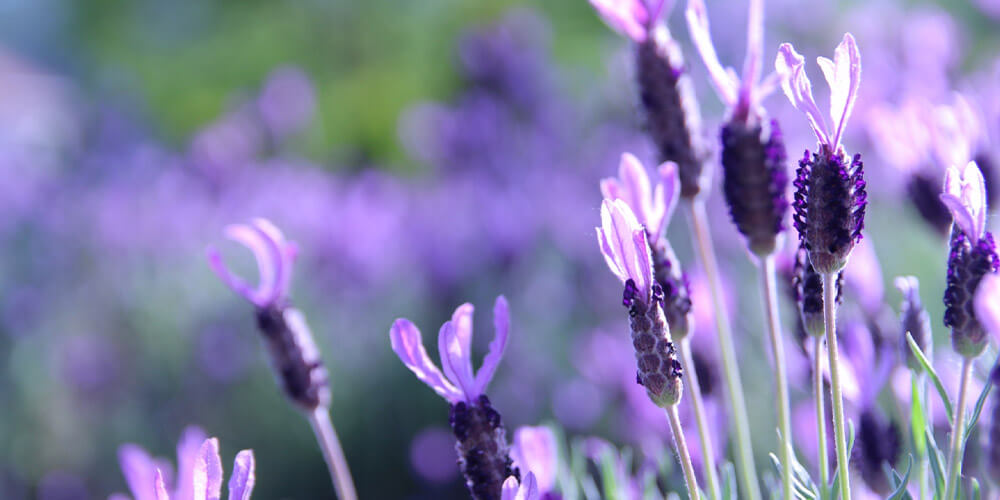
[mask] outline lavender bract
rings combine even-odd
[[[851,114],[860,84],[861,68],[860,55],[853,36],[848,33],[837,47],[833,61],[820,57],[818,62],[831,89],[831,113],[834,124],[829,128],[812,95],[811,85],[804,69],[804,60],[788,42],[780,46],[775,64],[783,91],[794,106],[804,113],[819,143],[819,151],[810,155],[808,150],[800,161],[795,182],[794,221],[801,243],[809,253],[810,261],[819,273],[828,274],[840,271],[845,265],[853,247],[860,240],[863,227],[867,196],[860,153],[848,158],[840,142],[847,122]]]

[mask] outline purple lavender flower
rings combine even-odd
[[[644,43],[650,37],[658,19],[664,12],[668,12],[672,6],[672,1],[664,0],[590,0],[591,5],[595,8],[604,21],[616,31],[638,43]]]
[[[852,249],[861,237],[867,198],[860,153],[849,160],[840,142],[857,96],[861,73],[860,54],[852,35],[848,32],[836,49],[834,60],[818,57],[818,62],[831,89],[831,114],[834,124],[828,127],[812,95],[811,85],[804,69],[804,58],[795,51],[790,43],[780,45],[775,64],[785,94],[795,107],[804,113],[819,142],[819,152],[810,156],[808,151],[800,161],[795,182],[794,220],[802,245],[808,250],[811,262],[820,274],[836,273],[845,266]]]
[[[423,346],[420,331],[407,319],[396,319],[390,331],[391,347],[400,359],[416,376],[451,404],[449,421],[458,443],[459,464],[466,479],[466,484],[474,499],[496,499],[508,477],[519,475],[508,453],[505,432],[500,415],[492,406],[484,393],[498,366],[506,346],[510,326],[509,309],[505,298],[501,296],[495,301],[494,314],[495,336],[479,370],[472,371],[471,350],[473,306],[467,303],[458,307],[450,320],[440,327],[438,343],[443,372],[433,363]]]
[[[286,395],[296,404],[308,411],[328,406],[330,397],[326,371],[310,330],[301,312],[288,306],[288,295],[293,261],[297,252],[295,243],[286,241],[280,230],[266,219],[257,218],[249,225],[229,225],[225,231],[228,237],[246,246],[254,253],[261,281],[255,289],[226,269],[216,248],[210,246],[208,253],[209,264],[224,283],[255,306],[257,324],[264,337],[275,372]]]
[[[683,339],[693,328],[694,319],[687,278],[675,253],[663,233],[676,207],[679,193],[679,182],[676,163],[666,162],[658,168],[660,182],[652,189],[645,168],[635,156],[625,152],[621,159],[618,178],[606,178],[601,181],[601,192],[607,200],[623,200],[633,211],[639,223],[645,227],[653,261],[653,278],[663,291],[663,309],[672,336],[678,340]]]
[[[119,451],[121,467],[135,500],[211,500],[220,498],[223,475],[218,440],[214,438],[206,439],[204,434],[199,428],[189,427],[184,433],[178,446],[178,476],[176,482],[172,482],[169,463],[151,457],[141,448],[132,444],[123,445]],[[249,500],[255,483],[255,462],[252,450],[242,450],[237,454],[229,484],[229,500]],[[121,495],[116,495],[111,498],[128,498]]]
[[[968,358],[974,358],[983,352],[987,342],[986,332],[978,320],[974,308],[974,294],[981,280],[986,274],[997,272],[1000,264],[992,234],[986,231],[986,198],[983,178],[975,162],[970,162],[963,168],[953,166],[948,169],[941,199],[952,213],[954,219],[947,273],[947,287],[944,295],[945,311],[944,324],[951,329],[952,345],[956,352]]]
[[[620,199],[612,201],[604,199],[601,211],[602,227],[596,228],[599,246],[609,268],[624,284],[623,305],[629,309],[631,335],[637,363],[637,382],[644,386],[650,399],[657,405],[665,408],[675,404],[680,400],[682,388],[681,379],[682,371],[663,311],[663,291],[659,284],[654,283],[649,246],[645,229],[641,226],[627,203]]]
[[[903,296],[900,313],[901,334],[900,339],[900,347],[903,358],[910,369],[918,372],[922,369],[920,363],[915,357],[906,339],[906,335],[908,332],[923,352],[929,354],[928,350],[932,347],[932,334],[929,314],[923,306],[919,293],[919,283],[916,277],[912,276],[896,277],[895,284]]]
[[[823,279],[810,262],[807,250],[801,245],[795,256],[792,278],[792,286],[804,331],[813,336],[821,336],[825,334],[823,291]],[[841,304],[844,276],[844,272],[840,271],[837,276],[836,304]]]
[[[501,500],[540,500],[540,495],[535,477],[531,472],[528,472],[522,482],[515,476],[511,476],[506,479],[502,485]]]
[[[511,452],[515,465],[525,473],[531,473],[537,481],[537,485],[541,498],[548,500],[553,500],[560,497],[554,491],[559,468],[558,455],[558,445],[555,434],[547,427],[521,427],[515,431],[514,442]]]

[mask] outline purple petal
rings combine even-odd
[[[846,283],[854,295],[858,297],[858,301],[863,308],[872,315],[877,315],[883,305],[884,293],[884,287],[882,271],[873,245],[870,238],[866,238],[857,244],[851,258],[850,263],[844,270],[844,276]]]
[[[835,127],[833,136],[831,140],[831,148],[836,150],[842,137],[844,128],[850,115],[857,97],[857,92],[860,85],[861,71],[861,65],[860,54],[854,38],[850,33],[846,33],[835,51],[834,61],[821,57],[817,60],[831,89],[831,116]]]
[[[223,282],[233,291],[247,300],[257,305],[257,297],[256,290],[244,280],[235,275],[224,265],[220,254],[216,248],[210,246],[207,250],[207,256],[210,267]]]
[[[229,495],[229,500],[249,500],[255,483],[255,464],[254,455],[252,450],[242,450],[237,455],[234,461],[234,468],[228,485]]]
[[[663,215],[664,225],[668,225],[679,201],[680,193],[680,187],[678,167],[676,163],[667,161],[661,165],[658,170],[663,190],[664,210]]]
[[[467,303],[458,307],[453,314],[452,319],[444,324],[439,331],[439,352],[444,373],[461,391],[465,396],[466,400],[471,401],[480,395],[476,390],[475,378],[473,373],[471,359],[472,318],[474,309],[471,304]]]
[[[988,333],[994,336],[1000,342],[1000,276],[996,273],[989,273],[983,277],[976,289],[974,303],[976,318]]]
[[[190,500],[194,498],[193,481],[194,470],[201,447],[207,438],[203,430],[195,426],[189,426],[183,432],[177,446],[177,482],[174,489],[174,500]]]
[[[275,253],[275,262],[276,274],[272,296],[272,300],[286,296],[290,288],[291,270],[297,251],[295,245],[287,241],[281,231],[272,223],[268,220],[263,218],[256,218],[251,222],[255,228],[266,236],[268,240],[272,242],[272,249]]]
[[[782,43],[779,48],[774,67],[781,78],[781,87],[789,101],[800,111],[804,113],[820,143],[831,145],[830,136],[823,116],[815,102],[811,90],[811,84],[804,70],[804,58],[796,52],[793,46],[788,43]]]
[[[520,485],[516,477],[510,475],[504,482],[502,486],[501,496],[501,500],[515,500],[517,495],[518,491]]]
[[[728,106],[736,105],[738,83],[733,79],[731,74],[724,69],[719,60],[711,39],[706,7],[703,0],[689,0],[686,15],[689,28],[689,32],[693,42],[709,72],[710,79],[720,98]]]
[[[539,490],[544,491],[553,491],[558,470],[558,447],[555,436],[549,427],[521,427],[515,432],[513,452],[515,463],[521,467],[522,472],[532,472],[537,479]]]
[[[645,225],[648,230],[655,231],[656,228],[651,226],[652,197],[651,188],[648,176],[642,163],[633,155],[629,153],[623,153],[619,167],[619,176],[624,196],[619,197],[630,206],[641,224]]]
[[[217,438],[211,438],[204,441],[200,449],[196,460],[192,479],[194,500],[219,500],[221,496],[221,490],[223,478],[223,473]]]
[[[616,31],[628,37],[638,43],[644,42],[647,37],[649,16],[644,4],[639,0],[590,0],[591,4],[606,23]]]
[[[226,226],[224,232],[227,237],[242,244],[251,250],[255,257],[258,268],[259,282],[253,293],[255,298],[253,302],[259,306],[267,305],[274,295],[281,263],[278,249],[274,243],[261,231],[255,227],[239,224]]]
[[[156,464],[150,455],[139,446],[132,444],[125,444],[119,448],[118,453],[120,467],[135,500],[152,500],[156,498],[154,482],[157,472]]]
[[[617,178],[610,177],[602,179],[599,183],[601,192],[604,198],[612,200],[622,198],[624,195],[623,190]]]
[[[625,263],[625,258],[621,244],[621,239],[619,234],[616,229],[612,214],[614,207],[613,201],[605,199],[602,203],[601,214],[601,228],[599,228],[598,236],[602,251],[604,253],[609,266],[614,274],[624,282],[629,278],[628,269]]]
[[[415,374],[417,378],[454,405],[463,399],[463,394],[443,376],[440,371],[429,358],[423,345],[420,331],[407,319],[397,319],[393,324],[390,331],[390,336],[392,348],[402,362]]]
[[[939,196],[941,200],[949,210],[953,216],[954,222],[974,243],[978,241],[979,234],[976,231],[976,227],[975,218],[961,198],[955,196],[949,193],[943,193]]]
[[[164,479],[163,474],[158,468],[155,473],[155,481],[154,485],[155,495],[156,500],[170,500],[170,496],[168,492],[166,487],[166,483]]]
[[[617,262],[607,235],[599,226],[596,230],[599,246],[602,254],[610,270],[623,282],[628,279],[624,272],[620,267]]]
[[[638,272],[636,280],[636,284],[639,290],[644,292],[644,296],[648,298],[652,292],[652,285],[653,281],[652,274],[652,260],[646,232],[642,229],[638,229],[633,232],[633,241],[637,254]]]
[[[540,496],[538,486],[535,476],[532,472],[528,472],[522,481],[516,500],[538,500]]]
[[[475,392],[483,394],[494,375],[503,355],[507,343],[510,326],[510,319],[509,306],[505,297],[501,295],[496,299],[493,312],[495,333],[493,339],[490,343],[488,352],[484,358],[481,366],[475,375]]]
[[[748,108],[752,107],[762,96],[754,96],[755,87],[761,72],[763,53],[763,25],[764,11],[763,0],[749,0],[747,47],[743,70],[743,75],[739,98]]]

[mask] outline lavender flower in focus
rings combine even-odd
[[[805,114],[819,143],[819,151],[810,155],[808,150],[800,161],[795,182],[794,222],[802,244],[808,251],[811,263],[820,274],[829,274],[841,270],[845,265],[853,247],[860,240],[863,227],[867,197],[860,153],[848,158],[840,142],[854,105],[860,83],[861,69],[860,55],[853,36],[847,32],[836,50],[834,60],[818,57],[818,62],[831,89],[831,114],[834,125],[828,126],[812,95],[811,85],[804,69],[804,58],[795,51],[790,43],[780,45],[775,64],[785,94],[795,107]]]
[[[684,63],[678,46],[664,26],[658,27],[658,18],[672,7],[672,1],[662,0],[590,0],[591,4],[610,26],[636,43],[636,71],[640,100],[646,119],[649,135],[658,148],[662,161],[674,161],[678,166],[681,184],[680,193],[689,200],[704,190],[706,182],[702,165],[706,154],[700,139],[701,120],[691,81],[684,68]]]
[[[438,339],[439,350],[443,373],[431,360],[423,346],[419,329],[407,319],[396,319],[390,331],[391,346],[400,359],[417,377],[450,403],[451,407],[449,421],[458,443],[459,464],[466,479],[466,484],[473,497],[478,500],[498,498],[509,477],[520,477],[508,452],[506,433],[500,415],[492,406],[484,393],[498,366],[506,346],[510,326],[509,309],[505,297],[499,296],[494,307],[495,336],[479,370],[473,371],[471,359],[471,347],[473,306],[467,303],[457,307],[450,321],[441,326]],[[529,482],[534,484],[533,476]]]
[[[660,181],[652,190],[645,168],[635,156],[629,153],[623,153],[619,169],[619,178],[603,178],[600,185],[603,196],[609,200],[622,200],[631,208],[639,223],[645,228],[653,262],[653,278],[663,291],[663,310],[672,336],[677,340],[683,339],[693,328],[694,319],[687,277],[683,271],[680,262],[667,239],[662,235],[677,205],[679,190],[679,184],[676,164],[669,162],[662,164],[658,170]]]
[[[784,220],[788,205],[785,195],[788,179],[785,163],[787,157],[780,129],[776,120],[768,120],[760,102],[775,89],[775,73],[760,81],[763,49],[763,0],[750,1],[748,29],[748,41],[742,80],[737,79],[734,71],[724,69],[718,59],[710,34],[706,7],[702,0],[689,0],[687,11],[687,19],[692,39],[708,69],[714,88],[727,109],[728,117],[721,130],[723,178],[723,188],[733,222],[746,238],[750,251],[758,256],[771,255],[777,246],[777,236],[784,228]]]
[[[901,353],[908,367],[918,373],[922,370],[920,363],[915,357],[906,339],[906,335],[910,334],[922,352],[929,356],[933,345],[932,338],[932,333],[929,314],[923,306],[919,294],[919,283],[916,277],[912,276],[896,277],[895,284],[903,296],[900,313],[901,334],[900,339],[900,345]]]
[[[624,283],[623,304],[629,311],[631,335],[637,363],[637,381],[646,388],[647,394],[654,403],[664,408],[674,405],[680,400],[682,388],[681,379],[682,371],[663,311],[663,294],[660,284],[654,284],[649,246],[645,229],[641,226],[627,203],[620,199],[612,201],[605,199],[602,204],[601,213],[602,227],[596,228],[599,246],[607,264],[613,273]]]
[[[152,458],[138,446],[130,444],[123,445],[119,451],[120,464],[135,500],[191,500],[220,498],[223,474],[217,438],[206,439],[204,433],[199,428],[191,427],[186,429],[178,446],[178,474],[176,482],[170,482],[171,473],[169,464]],[[242,450],[237,454],[228,487],[230,500],[249,500],[255,483],[255,462],[252,450]],[[124,495],[113,495],[112,499],[126,499]]]
[[[986,274],[997,272],[1000,264],[992,234],[986,230],[986,196],[983,178],[975,162],[969,162],[964,168],[950,167],[945,177],[944,190],[940,197],[952,213],[954,219],[947,273],[947,287],[944,295],[945,311],[944,324],[951,329],[952,345],[956,352],[967,358],[974,358],[983,352],[987,342],[986,332],[978,320],[974,306],[974,295],[981,280]]]

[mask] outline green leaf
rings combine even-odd
[[[992,388],[992,383],[986,383],[978,399],[968,423],[963,438],[963,446],[967,442],[977,423],[986,400]]]
[[[731,462],[725,461],[720,468],[720,476],[722,481],[721,490],[722,490],[721,495],[722,500],[736,500],[736,494],[738,490],[736,482],[737,481],[734,466]]]
[[[934,498],[939,498],[944,495],[945,489],[945,472],[943,467],[944,461],[943,455],[938,447],[930,429],[926,429],[926,434],[928,445],[928,455],[934,481],[935,491]]]
[[[971,486],[972,490],[970,499],[974,500],[981,500],[981,490],[979,482],[976,478],[971,478]]]
[[[918,459],[922,458],[926,456],[926,443],[925,430],[927,426],[925,417],[923,400],[920,389],[920,384],[917,373],[911,373],[911,407],[910,428],[915,452]]]
[[[938,392],[946,411],[948,421],[953,421],[953,409],[948,395],[939,377],[919,347],[915,342],[908,331],[906,337],[908,345],[924,371],[927,373]]]
[[[792,480],[792,485],[794,489],[794,494],[796,498],[804,500],[816,500],[819,498],[818,493],[793,475]],[[777,470],[779,476],[783,475],[783,465],[778,457],[774,453],[770,453],[769,455]]]
[[[913,458],[911,454],[908,461],[906,470],[901,479],[894,469],[890,472],[892,473],[891,478],[896,485],[895,489],[885,500],[899,500],[912,499],[906,489],[913,464]]]

